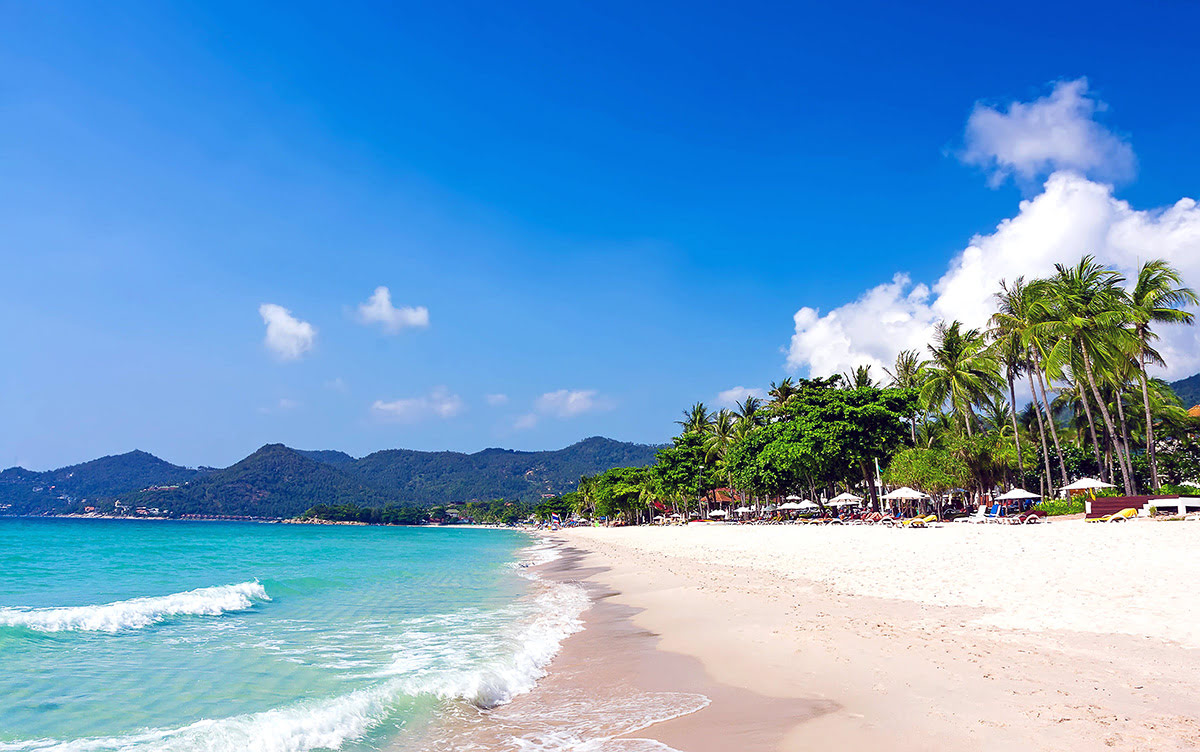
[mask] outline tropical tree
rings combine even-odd
[[[681,426],[684,434],[691,433],[703,434],[707,432],[713,420],[713,415],[702,402],[697,402],[690,408],[684,411],[684,417],[681,421],[676,421],[677,425]]]
[[[847,389],[868,388],[875,388],[876,386],[870,372],[871,366],[869,364],[857,366],[852,372],[841,375]]]
[[[972,409],[973,405],[998,392],[1002,382],[998,373],[998,364],[982,332],[977,329],[964,330],[962,322],[954,321],[948,325],[940,321],[935,328],[935,341],[928,346],[932,357],[925,367],[926,379],[921,391],[922,401],[934,407],[949,403],[952,414],[960,419],[968,437],[973,434],[976,418]]]
[[[918,351],[913,349],[902,351],[897,355],[893,370],[883,368],[891,380],[890,385],[894,387],[919,391],[923,385],[925,377],[924,367]],[[909,417],[911,438],[913,445],[917,446],[917,430],[916,426],[917,410],[915,409]]]
[[[772,382],[768,391],[768,395],[771,399],[772,406],[781,407],[785,405],[791,397],[795,395],[798,389],[795,383],[791,377],[787,377],[777,384]]]
[[[1100,264],[1090,255],[1085,255],[1074,267],[1055,264],[1056,274],[1050,281],[1051,298],[1049,319],[1036,325],[1050,337],[1057,339],[1052,349],[1061,361],[1069,361],[1074,353],[1079,354],[1084,379],[1098,407],[1109,435],[1114,438],[1117,459],[1122,473],[1125,493],[1130,496],[1135,488],[1128,448],[1122,445],[1110,412],[1101,393],[1096,373],[1097,363],[1112,356],[1113,348],[1119,348],[1121,336],[1132,336],[1125,326],[1133,317],[1128,297],[1120,286],[1124,279],[1119,273]]]
[[[1159,365],[1163,363],[1161,356],[1151,347],[1151,342],[1158,337],[1151,329],[1152,324],[1193,324],[1194,317],[1192,313],[1182,310],[1183,306],[1200,304],[1195,290],[1185,286],[1178,271],[1162,260],[1153,260],[1142,264],[1130,296],[1131,317],[1137,344],[1137,354],[1145,419],[1145,443],[1151,476],[1152,489],[1160,489],[1154,437],[1154,425],[1146,365],[1148,360]]]

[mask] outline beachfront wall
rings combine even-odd
[[[1185,514],[1191,509],[1200,508],[1200,497],[1194,497],[1171,495],[1139,495],[1119,497],[1103,497],[1085,501],[1085,517],[1090,519],[1116,513],[1127,508],[1139,509],[1139,515],[1147,515],[1151,506],[1162,511],[1177,509],[1177,514]]]

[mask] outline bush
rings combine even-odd
[[[1033,509],[1045,511],[1048,516],[1056,516],[1085,513],[1085,504],[1083,500],[1073,499],[1071,500],[1049,500],[1043,501],[1035,505]]]

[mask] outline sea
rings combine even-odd
[[[542,581],[529,567],[554,555],[523,532],[490,529],[329,526],[211,522],[0,518],[0,751],[304,752],[308,750],[429,750],[440,726],[468,711],[487,712],[532,689],[566,637],[578,630],[589,599],[580,586]],[[514,738],[512,749],[528,747]]]

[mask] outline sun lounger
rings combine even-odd
[[[975,513],[970,515],[959,517],[954,519],[954,522],[959,523],[976,523],[988,521],[986,511],[983,507],[979,507]]]
[[[906,527],[925,527],[939,520],[936,515],[931,514],[923,517],[916,517],[905,521],[901,524]]]
[[[1002,509],[1001,505],[997,503],[998,504],[993,504],[984,517],[985,522],[1005,521],[1005,517],[1002,513]]]
[[[1116,513],[1092,519],[1086,520],[1089,522],[1123,522],[1138,516],[1138,510],[1134,508],[1125,508]]]

